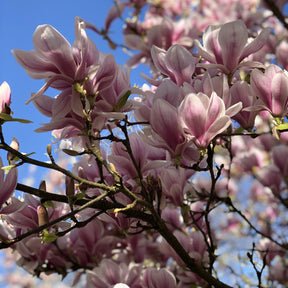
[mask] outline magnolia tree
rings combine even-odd
[[[75,286],[84,277],[86,287],[108,288],[241,287],[287,287],[288,279],[288,186],[288,125],[285,118],[288,112],[288,31],[282,10],[286,1],[228,0],[211,1],[167,0],[128,0],[115,2],[109,12],[103,30],[77,17],[75,23],[75,41],[72,46],[56,29],[48,25],[39,25],[33,35],[34,51],[13,50],[14,57],[31,78],[45,80],[44,86],[29,99],[41,113],[50,118],[50,122],[37,129],[36,132],[51,131],[65,157],[57,158],[52,154],[51,144],[46,145],[49,162],[38,161],[34,155],[21,153],[16,137],[10,145],[6,143],[2,130],[7,121],[29,122],[11,115],[10,87],[5,81],[0,88],[1,117],[0,149],[7,151],[7,163],[0,159],[0,205],[1,209],[0,248],[17,252],[17,264],[33,275],[39,277],[55,273],[65,276],[73,271]],[[112,54],[101,53],[86,33],[87,28],[103,36],[113,49],[121,47],[134,53],[124,67],[118,65]],[[31,165],[48,168],[49,174],[35,188],[19,183],[18,166]],[[129,72],[140,64],[149,65],[151,74],[143,76],[147,82],[143,87],[130,87]],[[113,21],[118,18],[123,21],[124,43],[115,43],[109,32]],[[55,98],[45,95],[48,88],[55,88],[59,93]],[[23,191],[23,198],[16,197],[14,191]]]

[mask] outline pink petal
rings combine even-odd
[[[231,121],[230,117],[225,115],[214,122],[212,123],[206,132],[204,137],[200,140],[199,140],[202,146],[203,147],[207,147],[207,146],[214,137],[226,130],[231,123]]]
[[[230,72],[233,72],[236,68],[239,62],[240,57],[248,39],[248,33],[247,28],[243,21],[238,20],[231,22],[227,23],[222,26],[219,33],[219,43],[221,47],[223,60],[223,64],[228,68]]]
[[[3,113],[5,111],[5,107],[6,105],[9,106],[11,102],[11,92],[9,84],[5,81],[1,84],[0,89],[0,113]]]
[[[274,76],[271,84],[272,100],[272,105],[271,109],[273,113],[273,115],[278,116],[283,116],[282,114],[287,111],[286,110],[287,106],[287,101],[288,93],[287,95],[288,87],[288,77],[283,73],[279,72]]]
[[[190,83],[191,81],[192,76],[195,70],[195,66],[196,62],[198,62],[197,58],[193,57],[191,53],[186,49],[183,47],[179,45],[173,45],[168,49],[165,59],[166,57],[166,64],[167,68],[171,71],[176,79],[176,83],[179,87],[180,86],[185,82],[186,82]]]
[[[3,182],[0,188],[0,207],[8,200],[14,191],[16,187],[17,183],[17,170],[16,168],[12,168],[6,176],[4,183]]]
[[[53,74],[59,72],[56,66],[48,60],[42,57],[35,51],[31,51],[29,52],[17,49],[13,49],[12,52],[16,60],[26,71],[26,72],[31,78],[36,79],[41,79],[49,77],[53,72]]]
[[[260,50],[265,44],[266,43],[271,31],[271,29],[270,28],[266,28],[261,31],[261,32],[256,38],[243,49],[241,56],[239,60],[241,61],[248,56]]]
[[[123,2],[116,1],[114,6],[112,6],[108,12],[108,14],[105,20],[105,26],[106,32],[110,27],[111,23],[116,19],[121,16],[124,11],[126,4],[127,3]]]
[[[36,29],[33,35],[33,43],[36,51],[43,56],[51,61],[55,65],[56,65],[60,72],[73,78],[75,74],[76,70],[76,65],[72,53],[71,45],[69,43],[56,29],[49,25],[39,25]]]

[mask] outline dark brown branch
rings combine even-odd
[[[264,1],[273,13],[276,18],[282,23],[287,30],[288,30],[288,25],[286,21],[284,16],[278,7],[275,3],[274,0],[264,0]]]

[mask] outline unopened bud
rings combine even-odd
[[[42,180],[39,186],[39,190],[46,191],[46,181],[44,180]]]
[[[66,196],[71,199],[72,198],[74,197],[75,192],[74,181],[71,177],[67,176],[66,176],[65,180],[66,190]]]
[[[10,147],[17,151],[19,151],[19,143],[18,141],[14,136],[13,139],[10,145]],[[9,163],[10,165],[11,163],[16,157],[17,156],[12,153],[12,152],[9,151],[7,154],[7,159]]]
[[[1,85],[0,88],[0,113],[10,114],[11,112],[10,106],[11,102],[11,92],[10,87],[8,83],[4,81]]]
[[[52,148],[51,144],[48,144],[46,150],[48,155],[50,156],[52,152]]]
[[[44,205],[39,205],[37,208],[38,221],[38,225],[41,226],[49,223],[49,218],[47,210]]]
[[[81,178],[86,180],[87,179],[86,174],[83,168],[81,167],[79,167],[78,170],[78,176]],[[83,183],[79,185],[80,190],[82,191],[86,191],[88,187],[87,186],[87,185]]]

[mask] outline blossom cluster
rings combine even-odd
[[[79,17],[75,18],[75,41],[72,45],[51,25],[38,25],[33,35],[34,51],[13,50],[14,57],[31,78],[44,80],[44,86],[29,99],[41,113],[51,119],[36,132],[51,131],[65,154],[75,158],[71,171],[57,164],[47,148],[51,163],[42,165],[60,173],[51,175],[35,189],[25,189],[17,183],[17,166],[26,162],[33,163],[28,156],[23,155],[16,144],[7,145],[1,132],[1,148],[8,151],[9,167],[0,162],[0,211],[1,215],[0,244],[12,247],[20,254],[17,264],[33,275],[55,272],[65,276],[76,269],[74,284],[85,274],[87,279],[86,287],[115,288],[207,287],[207,283],[214,287],[231,287],[244,280],[244,276],[235,276],[234,282],[225,284],[225,271],[234,267],[221,249],[223,242],[233,252],[233,238],[244,239],[251,237],[246,258],[260,280],[267,268],[265,281],[284,285],[288,282],[287,265],[287,213],[288,205],[287,188],[288,170],[287,166],[288,144],[285,121],[288,111],[288,63],[285,57],[287,33],[271,12],[264,8],[256,9],[259,1],[203,1],[195,7],[194,1],[158,1],[116,1],[109,13],[102,31]],[[129,74],[125,68],[117,64],[112,54],[101,53],[85,31],[92,29],[116,45],[107,35],[114,20],[130,7],[134,17],[125,21],[124,40],[126,47],[137,52],[125,65],[130,69],[143,62],[151,67],[151,76],[144,76],[148,83],[140,88],[131,86]],[[0,87],[1,125],[10,118],[10,87],[5,81]],[[15,189],[26,192],[22,200],[12,195]],[[60,93],[54,98],[45,94],[50,87]],[[147,4],[144,20],[140,22],[139,13]],[[256,267],[255,256],[262,260],[261,271]],[[243,180],[250,182],[243,190]],[[214,5],[219,5],[224,9],[215,9]]]

